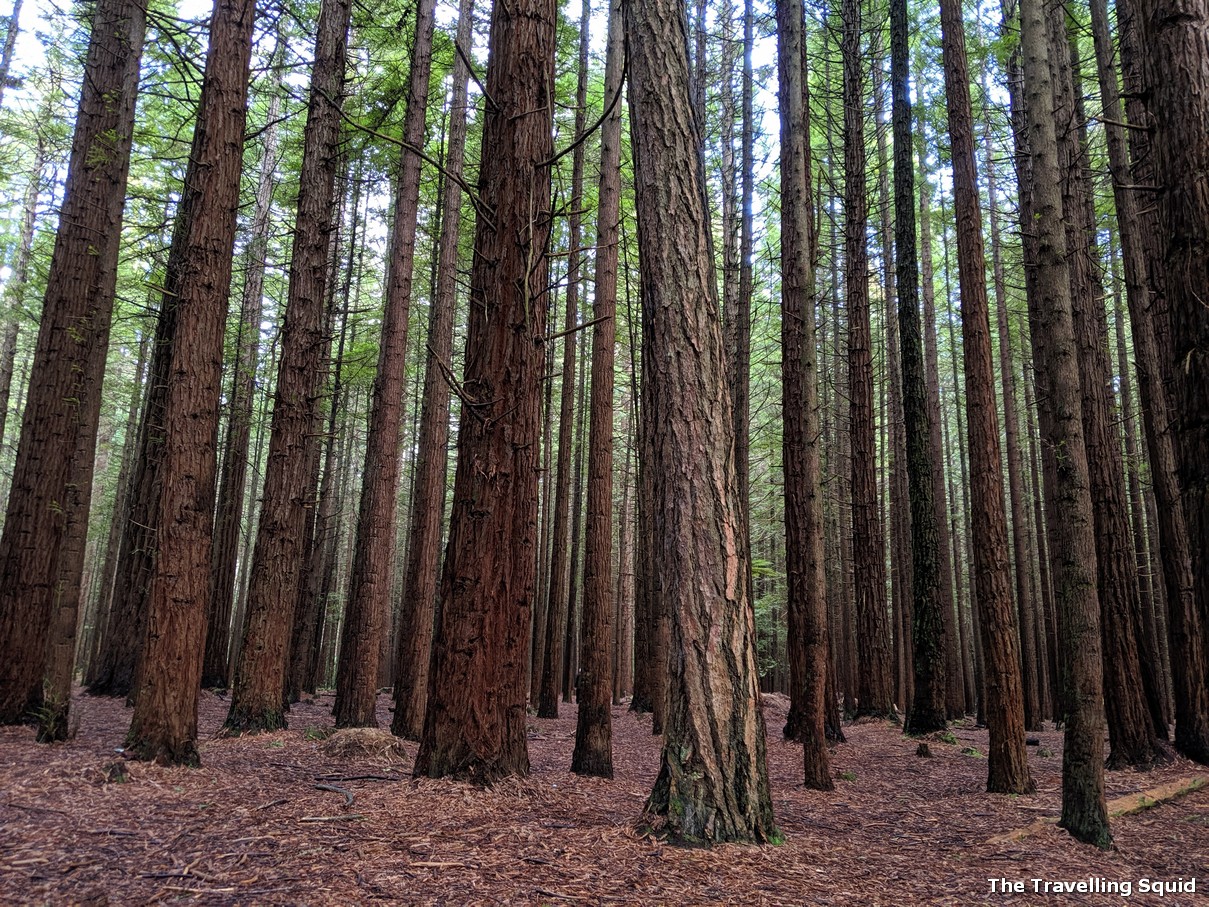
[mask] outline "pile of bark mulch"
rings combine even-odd
[[[783,697],[765,697],[774,803],[784,845],[678,849],[638,835],[634,829],[658,766],[658,739],[651,737],[649,719],[614,710],[615,780],[580,779],[567,771],[574,739],[574,706],[563,705],[561,719],[528,722],[532,776],[481,790],[460,783],[411,779],[415,747],[368,735],[362,740],[329,739],[331,697],[295,706],[288,731],[238,739],[213,738],[226,714],[225,699],[206,693],[201,707],[202,768],[177,770],[123,760],[119,751],[131,714],[118,701],[78,696],[73,707],[80,725],[73,741],[50,747],[36,744],[29,728],[0,728],[0,903],[129,904],[182,901],[209,904],[550,904],[577,903],[670,904],[1209,904],[1209,788],[1114,821],[1115,849],[1106,853],[1078,843],[1049,823],[1010,843],[990,840],[1058,814],[1062,734],[1045,732],[1030,753],[1036,796],[985,795],[987,732],[958,725],[954,742],[930,740],[931,759],[916,756],[917,744],[889,722],[854,724],[832,754],[837,790],[822,794],[801,788],[801,749],[779,739],[787,704]],[[1093,877],[1134,882],[1134,896],[1036,894],[991,895],[988,878],[1071,880]],[[1198,767],[1182,760],[1148,773],[1110,772],[1110,798],[1198,774]],[[1171,881],[1199,875],[1196,894],[1156,898],[1136,892],[1141,877]],[[388,727],[388,696],[381,696],[379,718]]]

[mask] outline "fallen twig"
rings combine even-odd
[[[345,808],[351,808],[355,800],[355,796],[351,791],[333,784],[326,784],[322,783],[315,785],[315,789],[340,794],[345,797]]]

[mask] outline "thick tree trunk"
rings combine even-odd
[[[783,468],[785,479],[785,504],[788,642],[790,658],[791,699],[800,704],[795,727],[786,726],[787,735],[804,743],[805,786],[818,790],[833,790],[825,731],[828,643],[820,473],[818,375],[814,315],[816,239],[810,206],[809,110],[806,102],[803,45],[803,9],[801,0],[779,0],[777,7],[781,169],[782,301],[781,325],[782,357]]]
[[[611,730],[612,668],[612,528],[614,359],[620,201],[621,109],[619,95],[621,90],[624,42],[621,0],[610,0],[604,100],[607,109],[613,105],[602,126],[596,264],[594,290],[590,416],[582,630],[580,668],[576,681],[577,714],[576,738],[571,767],[576,774],[613,778]]]
[[[499,3],[493,10],[483,147],[493,149],[481,164],[469,325],[453,506],[442,583],[438,634],[429,676],[430,689],[423,736],[415,767],[417,776],[459,776],[483,783],[529,772],[525,706],[531,605],[535,580],[536,511],[540,429],[539,414],[544,353],[550,189],[556,12],[554,0],[521,0],[510,7]]]
[[[317,441],[314,435],[316,410],[325,374],[324,312],[330,240],[337,208],[333,203],[340,121],[339,100],[344,75],[349,6],[344,0],[326,0],[320,12],[299,187],[299,198],[267,462],[264,491],[247,596],[247,612],[225,731],[229,734],[275,730],[285,726],[285,684],[294,616],[305,557],[304,542],[312,464]]]
[[[1143,673],[1134,621],[1141,615],[1136,570],[1125,507],[1125,484],[1120,445],[1112,426],[1116,416],[1110,412],[1109,387],[1112,379],[1107,357],[1107,337],[1098,267],[1089,242],[1089,230],[1096,229],[1077,135],[1081,127],[1065,29],[1065,9],[1052,2],[1046,6],[1051,78],[1053,86],[1064,219],[1072,312],[1079,369],[1083,426],[1089,473],[1103,639],[1104,692],[1110,744],[1109,767],[1148,767],[1159,753],[1143,690]]]
[[[1124,121],[1115,67],[1106,0],[1092,0],[1090,7],[1105,123],[1105,130],[1121,243],[1122,263],[1153,488],[1157,503],[1160,551],[1167,608],[1172,682],[1175,704],[1175,746],[1181,753],[1202,763],[1209,763],[1209,670],[1203,641],[1204,615],[1195,591],[1187,523],[1181,502],[1176,456],[1171,430],[1171,404],[1162,378],[1161,356],[1153,322],[1152,295],[1147,279],[1148,263],[1139,200],[1133,191],[1124,128],[1113,124]]]
[[[1209,4],[1206,0],[1143,0],[1139,3],[1147,105],[1154,121],[1155,169],[1158,177],[1160,228],[1165,248],[1163,264],[1175,377],[1173,416],[1196,608],[1201,622],[1201,660],[1197,663],[1193,644],[1180,638],[1195,632],[1192,606],[1182,599],[1173,603],[1170,622],[1173,648],[1194,660],[1181,668],[1205,678],[1209,647],[1209,467],[1204,453],[1209,447],[1209,315],[1204,296],[1209,280],[1209,193],[1206,189],[1209,158]],[[1189,702],[1184,712],[1186,726],[1181,736],[1177,714],[1177,745],[1205,761],[1205,694],[1201,692],[1198,703]],[[1192,695],[1192,685],[1185,680],[1184,687]]]
[[[1093,572],[1095,545],[1091,497],[1079,394],[1079,377],[1067,261],[1045,14],[1042,0],[1022,0],[1020,7],[1024,84],[1031,174],[1028,209],[1035,234],[1035,292],[1030,294],[1029,311],[1039,396],[1047,402],[1041,408],[1042,434],[1047,444],[1059,454],[1047,478],[1046,497],[1049,508],[1056,603],[1061,616],[1066,681],[1068,690],[1063,762],[1063,809],[1060,824],[1078,839],[1105,848],[1110,842],[1103,776],[1104,705],[1099,604]]]
[[[701,131],[688,106],[689,85],[683,5],[673,0],[626,5],[626,28],[630,65],[632,141],[636,158],[636,186],[644,304],[644,332],[649,339],[650,461],[655,512],[659,515],[653,558],[669,620],[668,715],[660,772],[647,805],[647,816],[677,841],[777,841],[766,768],[764,726],[758,703],[754,614],[747,592],[733,456],[733,423],[709,241],[709,219],[696,163]]]
[[[986,283],[968,70],[960,0],[940,0],[948,119],[952,149],[955,214],[957,231],[970,470],[971,527],[973,582],[978,607],[985,675],[985,713],[990,736],[988,791],[1026,794],[1034,789],[1027,762],[1019,639],[1007,553],[1007,534]]]
[[[134,758],[170,764],[197,764],[197,710],[208,596],[224,332],[236,226],[255,6],[254,0],[219,0],[214,7],[194,147],[186,182],[195,188],[197,201],[183,238],[177,297],[177,324],[173,341],[164,415],[165,434],[155,567],[151,580],[143,661],[126,752]]]
[[[79,599],[82,563],[65,573],[59,559],[71,525],[87,527],[102,384],[116,284],[118,249],[129,164],[139,66],[145,27],[145,8],[127,0],[102,0],[96,5],[63,202],[43,305],[0,547],[0,724],[23,722],[40,705],[54,600]]]

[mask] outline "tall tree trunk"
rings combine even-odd
[[[963,680],[963,666],[960,648],[960,635],[955,618],[954,572],[949,514],[949,503],[944,468],[943,419],[939,391],[939,359],[936,328],[932,256],[930,206],[931,188],[925,178],[920,193],[920,234],[921,288],[923,316],[922,331],[926,393],[925,407],[929,415],[929,448],[933,464],[934,523],[938,534],[940,609],[944,637],[945,683],[945,711],[948,718],[960,717],[966,710]]]
[[[254,0],[219,0],[213,10],[194,149],[186,179],[197,194],[183,239],[177,295],[177,325],[173,340],[164,415],[165,434],[155,568],[151,578],[143,662],[126,751],[134,758],[170,764],[197,764],[197,711],[208,596],[224,332],[234,248],[255,8]]]
[[[230,680],[229,650],[248,461],[261,325],[263,287],[277,159],[277,140],[281,85],[279,55],[275,50],[269,65],[274,66],[254,211],[246,255],[247,264],[242,293],[228,421],[221,466],[213,543],[206,643],[201,682],[203,687],[226,688]]]
[[[576,738],[571,767],[576,774],[612,778],[611,706],[612,692],[612,520],[615,338],[620,198],[621,109],[620,100],[624,46],[621,0],[610,0],[604,98],[607,113],[602,127],[596,264],[594,290],[590,416],[582,630],[580,668],[576,681],[577,714]]]
[[[1143,690],[1143,671],[1134,622],[1141,615],[1136,570],[1125,507],[1125,484],[1120,445],[1114,433],[1108,386],[1112,379],[1107,357],[1107,336],[1098,270],[1089,241],[1089,230],[1096,229],[1077,136],[1082,124],[1076,108],[1078,96],[1073,85],[1063,6],[1052,2],[1046,6],[1054,113],[1059,119],[1057,134],[1071,301],[1080,379],[1081,405],[1091,493],[1103,640],[1104,692],[1110,744],[1109,767],[1149,766],[1159,753]]]
[[[753,272],[752,268],[754,223],[753,210],[754,182],[754,85],[753,72],[754,22],[753,0],[744,0],[743,25],[743,55],[741,92],[742,122],[740,142],[740,195],[738,249],[727,246],[738,259],[725,269],[728,274],[737,270],[738,281],[729,311],[724,303],[724,319],[729,336],[728,351],[729,380],[734,410],[736,472],[738,477],[740,506],[742,510],[742,536],[750,550],[750,387],[751,353],[751,313],[753,294]],[[749,598],[754,596],[749,557],[747,581]],[[730,85],[730,66],[725,66],[725,77]],[[733,231],[725,235],[733,245]]]
[[[999,209],[996,191],[996,174],[989,119],[984,128],[983,139],[987,184],[1000,372],[1011,525],[1015,588],[1020,630],[1025,730],[1039,730],[1041,725],[1038,657],[1036,650],[1036,606],[1030,594],[1028,582],[1031,560],[1027,545],[1028,538],[1019,436],[1015,374],[1006,293],[1006,277],[1001,247]],[[985,67],[982,75],[985,88]]]
[[[415,768],[417,776],[460,776],[484,783],[529,772],[525,706],[530,613],[535,577],[536,510],[540,428],[539,418],[545,327],[550,190],[556,10],[553,0],[521,0],[510,7],[499,3],[493,9],[483,146],[493,151],[482,160],[470,297],[470,316],[453,506],[441,588],[441,605],[424,730]]]
[[[571,475],[574,451],[578,308],[580,276],[580,209],[582,205],[584,148],[580,141],[572,153],[572,185],[570,205],[568,270],[559,415],[558,448],[555,484],[555,500],[552,524],[553,546],[551,558],[542,680],[537,715],[541,718],[557,718],[559,692],[570,680],[563,668],[569,652],[565,646],[570,624],[568,609],[570,590],[577,580],[569,560],[573,539],[571,508],[573,493]],[[586,122],[587,66],[590,3],[584,0],[581,11],[579,54],[574,133],[577,139],[582,135]]]
[[[394,210],[389,277],[371,412],[359,511],[355,551],[341,639],[334,710],[337,727],[377,727],[375,710],[381,637],[387,628],[396,536],[396,511],[399,480],[399,454],[407,360],[407,334],[413,279],[421,164],[418,149],[423,147],[430,81],[435,0],[421,0],[416,9],[415,37],[412,52],[403,146]]]
[[[1156,336],[1143,224],[1137,195],[1133,188],[1124,132],[1122,106],[1115,68],[1106,0],[1092,0],[1090,6],[1108,151],[1121,244],[1123,270],[1153,488],[1157,502],[1160,553],[1166,594],[1172,682],[1175,704],[1175,747],[1185,756],[1209,764],[1209,669],[1203,641],[1205,612],[1195,590],[1188,527],[1181,502],[1170,402],[1163,380],[1159,344]]]
[[[894,163],[894,214],[899,326],[901,344],[903,404],[911,532],[912,578],[911,597],[914,692],[905,726],[906,733],[923,734],[943,729],[946,723],[946,633],[941,582],[941,546],[935,495],[938,467],[932,445],[933,428],[924,363],[924,346],[920,317],[918,265],[915,242],[915,197],[911,103],[909,98],[908,11],[906,0],[892,0],[890,7],[892,116]]]
[[[861,0],[844,0],[842,7],[843,31],[844,164],[845,180],[845,259],[844,276],[849,322],[849,376],[853,542],[857,627],[857,715],[888,717],[893,713],[891,646],[886,613],[885,551],[877,489],[877,449],[874,426],[872,357],[868,281],[866,170],[865,159]]]
[[[224,727],[227,734],[267,731],[285,727],[285,685],[294,615],[305,558],[304,539],[315,445],[316,410],[325,374],[324,312],[329,264],[329,247],[337,207],[333,204],[340,122],[339,100],[344,76],[349,6],[344,0],[324,0],[318,24],[295,229],[262,504],[247,594],[247,609],[229,713]]]
[[[407,739],[419,740],[422,733],[435,617],[438,566],[447,481],[450,392],[443,370],[449,367],[452,355],[462,191],[458,179],[445,178],[436,288],[431,306],[428,347],[416,475],[416,488],[413,499],[400,638],[396,659],[395,704],[392,732]],[[449,135],[444,167],[451,176],[462,176],[466,135],[468,66],[459,54],[453,69]],[[469,47],[474,23],[474,0],[461,0],[456,41],[461,48]]]
[[[701,129],[688,108],[689,78],[683,5],[674,0],[626,6],[626,30],[630,64],[632,142],[636,159],[636,189],[648,359],[650,450],[657,546],[652,555],[669,624],[667,727],[659,774],[647,806],[647,816],[677,841],[777,841],[766,768],[764,728],[758,702],[754,614],[745,584],[746,552],[738,536],[740,528],[733,454],[733,423],[709,241],[709,221],[697,158]]]
[[[823,542],[823,517],[820,478],[818,372],[814,316],[816,241],[810,203],[809,113],[805,89],[802,0],[778,0],[777,11],[781,168],[782,300],[782,395],[788,634],[791,700],[798,704],[798,716],[791,715],[785,734],[804,743],[805,786],[818,790],[833,790],[825,731],[828,641]]]
[[[1056,452],[1055,467],[1047,476],[1046,497],[1051,513],[1055,598],[1062,625],[1066,682],[1068,687],[1063,763],[1063,808],[1060,824],[1078,839],[1104,848],[1110,843],[1103,774],[1104,707],[1099,602],[1092,570],[1095,548],[1092,508],[1080,402],[1078,369],[1059,178],[1044,0],[1022,0],[1020,7],[1024,86],[1031,174],[1027,212],[1035,233],[1035,292],[1029,295],[1029,312],[1039,397],[1047,401],[1040,408],[1043,440]]]
[[[1209,318],[1204,299],[1205,286],[1209,286],[1209,198],[1205,186],[1209,163],[1209,78],[1209,5],[1203,0],[1142,0],[1136,5],[1140,13],[1147,106],[1154,119],[1154,164],[1158,176],[1160,228],[1164,244],[1163,269],[1168,306],[1175,378],[1173,402],[1174,427],[1196,606],[1201,623],[1201,659],[1198,663],[1192,645],[1179,637],[1195,632],[1189,603],[1173,601],[1170,622],[1173,648],[1194,658],[1192,663],[1180,666],[1205,680],[1209,646],[1209,470],[1204,451],[1209,447]],[[1205,762],[1205,696],[1203,692],[1184,712],[1187,725],[1181,736],[1177,714],[1177,745]]]
[[[314,508],[315,514],[305,550],[295,618],[291,632],[285,699],[290,704],[299,701],[304,692],[315,693],[317,653],[330,588],[324,588],[331,575],[330,564],[335,538],[338,534],[337,517],[340,479],[342,474],[341,441],[338,426],[346,395],[342,374],[349,334],[354,273],[364,241],[364,229],[361,222],[362,168],[360,164],[352,174],[342,162],[341,168],[348,183],[350,221],[347,259],[340,288],[335,286],[336,260],[340,253],[339,230],[333,231],[333,272],[329,279],[324,345],[331,344],[327,337],[335,333],[334,322],[338,316],[340,323],[334,360],[330,364],[330,389],[325,430],[321,437],[323,445],[321,471]]]
[[[585,433],[586,425],[587,362],[581,362],[579,368],[574,440],[571,508],[570,519],[570,552],[568,564],[569,584],[564,625],[565,635],[562,650],[561,688],[562,702],[570,703],[574,677],[578,674],[579,642],[582,616],[580,596],[581,586],[581,563],[583,538],[582,525],[584,510]]]
[[[87,526],[102,384],[116,284],[118,249],[129,164],[139,65],[145,29],[145,8],[128,0],[102,0],[96,5],[63,200],[43,305],[0,547],[0,724],[23,722],[40,703],[54,600],[79,600],[82,564],[64,574],[59,555],[74,519]]]
[[[952,151],[958,250],[970,468],[971,528],[975,593],[978,608],[985,673],[986,718],[990,734],[988,790],[992,792],[1028,793],[1035,789],[1027,766],[1019,640],[1007,553],[1007,534],[985,271],[966,50],[960,0],[940,0],[948,119]]]

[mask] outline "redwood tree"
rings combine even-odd
[[[395,735],[418,741],[422,735],[435,616],[439,551],[446,494],[450,400],[449,386],[442,371],[451,361],[462,197],[460,178],[463,169],[467,124],[467,88],[469,69],[460,54],[453,67],[449,131],[444,166],[450,176],[444,180],[436,284],[430,307],[428,342],[415,481],[398,646],[396,656],[394,694],[395,708],[391,729]],[[463,49],[470,45],[474,15],[474,0],[461,0],[456,40]]]
[[[540,392],[543,374],[549,220],[556,12],[555,0],[519,0],[512,4],[496,4],[492,15],[483,144],[489,150],[481,164],[461,419],[451,521],[441,585],[441,609],[430,673],[424,731],[415,766],[417,776],[458,776],[486,784],[503,777],[527,774],[526,713],[527,658],[535,569]]]
[[[804,743],[805,786],[820,790],[833,789],[825,731],[826,697],[829,652],[823,543],[823,513],[820,480],[820,440],[817,357],[814,316],[814,269],[816,240],[810,206],[809,116],[804,88],[803,11],[801,0],[779,0],[777,6],[781,168],[782,300],[782,396],[788,632],[791,683],[803,706],[795,737]]]
[[[985,671],[985,713],[990,735],[988,791],[1024,794],[1034,789],[1027,764],[1019,635],[1012,596],[994,378],[980,206],[976,170],[968,68],[960,0],[941,0],[941,21],[949,133],[951,140],[960,286],[962,297],[961,315],[969,446],[973,585],[977,602]]]
[[[1204,0],[1139,0],[1147,106],[1153,117],[1155,168],[1164,191],[1159,193],[1161,228],[1175,377],[1174,422],[1179,454],[1179,470],[1193,576],[1193,587],[1201,625],[1201,678],[1209,651],[1209,475],[1205,452],[1209,447],[1209,314],[1204,295],[1209,283],[1209,195],[1205,184],[1209,163],[1209,4]],[[1204,761],[1204,711],[1199,728],[1190,725],[1181,736],[1177,717],[1177,745]],[[1172,631],[1188,633],[1194,622],[1173,612]],[[1185,720],[1193,718],[1186,704]],[[1186,669],[1198,669],[1194,660]]]
[[[344,75],[349,12],[348,0],[325,0],[320,10],[304,145],[288,290],[261,511],[248,588],[245,623],[225,730],[229,733],[271,731],[285,726],[284,688],[293,620],[304,559],[303,541],[314,434],[316,402],[322,386],[325,363],[323,332],[329,242],[335,214],[334,190],[340,122],[339,99]]]
[[[909,497],[911,510],[912,592],[913,698],[905,727],[907,733],[920,734],[940,730],[946,725],[946,685],[944,601],[941,595],[940,543],[935,496],[937,465],[932,456],[932,416],[928,409],[922,330],[920,321],[918,268],[915,241],[915,198],[911,104],[909,99],[908,44],[908,14],[906,0],[890,0],[892,121],[894,152],[894,199],[895,251],[902,368],[903,404]]]
[[[423,145],[431,66],[435,0],[421,0],[416,7],[416,30],[412,52],[402,154],[394,210],[388,287],[374,386],[353,562],[341,639],[335,708],[337,727],[377,726],[375,711],[381,637],[388,626],[396,532],[395,510],[399,479],[399,459],[407,358],[407,332],[413,279],[420,179],[419,147]]]
[[[873,391],[873,365],[868,280],[866,161],[865,153],[861,0],[843,0],[841,11],[843,23],[842,48],[843,57],[845,262],[844,273],[849,322],[849,431],[851,442],[852,538],[856,604],[857,678],[857,716],[889,717],[894,711],[891,643],[886,610],[885,553],[877,486],[877,453]]]
[[[186,178],[197,196],[183,237],[176,317],[164,417],[163,484],[158,503],[157,556],[151,582],[143,660],[127,747],[130,757],[172,764],[197,764],[197,708],[204,644],[217,452],[218,411],[221,391],[223,338],[232,268],[255,8],[254,0],[218,0],[213,10],[194,148]]]
[[[1023,0],[1020,4],[1021,36],[1030,173],[1027,214],[1035,230],[1034,261],[1025,263],[1034,270],[1034,292],[1029,294],[1029,317],[1039,399],[1047,401],[1040,409],[1042,439],[1056,453],[1045,471],[1045,491],[1051,529],[1050,543],[1055,600],[1062,628],[1063,664],[1067,684],[1063,763],[1063,803],[1060,824],[1078,839],[1105,848],[1111,841],[1104,790],[1104,712],[1100,612],[1095,573],[1095,542],[1086,450],[1084,444],[1077,361],[1058,165],[1048,45],[1043,0]]]
[[[613,614],[612,549],[615,320],[619,247],[621,124],[620,98],[623,56],[621,0],[610,0],[605,80],[605,105],[608,112],[602,125],[596,265],[595,275],[591,383],[581,656],[576,685],[578,714],[572,772],[612,778],[611,724],[613,639],[610,628]]]
[[[626,5],[626,30],[630,69],[631,139],[634,148],[644,329],[649,357],[643,377],[649,384],[649,461],[653,511],[659,515],[651,566],[659,577],[659,597],[668,617],[667,722],[660,771],[647,804],[647,817],[677,841],[777,841],[766,767],[764,725],[758,702],[754,610],[745,583],[746,548],[739,537],[741,526],[733,451],[733,425],[709,235],[710,226],[697,158],[701,128],[691,111],[685,10],[682,0],[654,0]]]
[[[41,703],[53,598],[79,598],[83,559],[65,576],[61,573],[60,550],[73,520],[86,527],[92,487],[93,456],[117,275],[118,249],[130,156],[139,68],[145,29],[146,7],[131,0],[101,0],[96,5],[65,188],[34,355],[0,548],[0,723],[21,723]],[[10,21],[10,37],[15,37],[16,19]],[[66,711],[66,702],[49,705]]]

